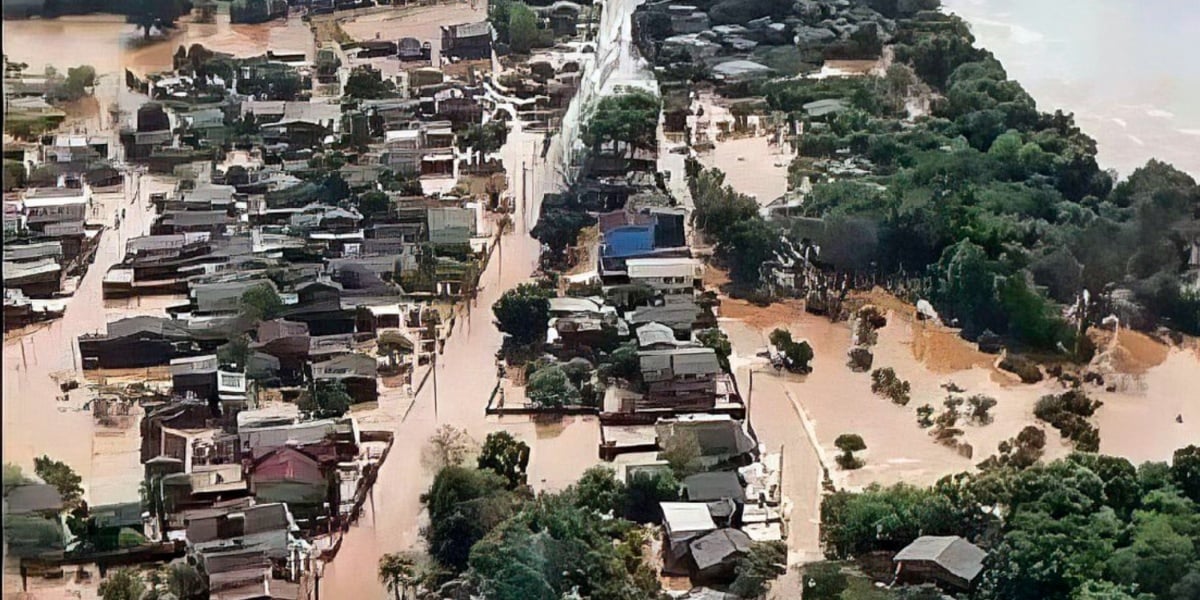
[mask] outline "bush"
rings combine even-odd
[[[578,405],[581,398],[579,390],[571,381],[564,369],[557,365],[551,365],[540,369],[530,378],[526,388],[526,395],[533,403],[542,408],[560,408],[567,405]]]
[[[303,394],[297,404],[299,409],[317,419],[342,417],[348,410],[353,400],[340,380],[319,380],[310,393]]]
[[[832,562],[820,562],[805,565],[802,581],[802,600],[841,600],[843,591],[848,587],[848,578],[842,571],[840,564]]]
[[[907,404],[910,400],[911,385],[908,381],[899,379],[892,368],[887,367],[873,370],[871,374],[872,382],[872,391],[877,394],[891,399],[893,403],[903,406]]]
[[[1035,464],[1042,456],[1046,438],[1043,430],[1032,425],[1026,427],[1014,438],[1001,442],[998,447],[999,454],[989,458],[979,465],[982,470],[1001,467],[1012,467],[1018,469],[1025,469]]]
[[[1043,379],[1043,375],[1036,364],[1032,361],[1022,356],[1010,354],[1006,354],[999,364],[1000,368],[1018,375],[1023,383],[1031,384],[1039,382]]]
[[[804,373],[811,372],[810,362],[815,355],[807,341],[795,342],[789,331],[782,329],[774,329],[769,336],[769,341],[779,352],[783,354],[789,370]]]
[[[972,408],[969,417],[971,421],[981,424],[990,424],[993,418],[989,412],[997,403],[997,399],[984,395],[979,394],[971,396],[967,399],[967,403]]]
[[[1035,416],[1057,428],[1063,437],[1071,440],[1076,450],[1091,452],[1099,451],[1099,431],[1087,420],[1103,403],[1092,399],[1082,390],[1070,390],[1061,394],[1044,396],[1037,401],[1034,410]]]

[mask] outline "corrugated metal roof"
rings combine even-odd
[[[628,259],[626,263],[628,275],[631,279],[667,277],[699,277],[702,273],[702,263],[695,259],[687,258],[645,258],[643,259]]]
[[[983,570],[983,561],[987,555],[985,551],[957,536],[922,536],[903,549],[893,557],[893,561],[927,561],[934,562],[954,575],[968,581],[972,580]]]
[[[678,502],[661,502],[660,506],[663,513],[663,523],[670,535],[705,532],[715,530],[716,526],[712,519],[706,504],[702,503]]]

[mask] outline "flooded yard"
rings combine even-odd
[[[851,338],[850,325],[803,312],[802,303],[780,303],[763,310],[729,298],[722,303],[723,321],[738,354],[744,358],[766,345],[766,336],[776,327],[788,328],[796,339],[808,339],[814,350],[813,372],[807,375],[777,374],[758,358],[758,368],[767,372],[756,373],[751,411],[755,425],[788,418],[793,404],[813,426],[822,452],[839,487],[861,488],[872,482],[930,484],[946,474],[967,470],[996,452],[997,445],[1032,424],[1047,431],[1046,460],[1065,455],[1071,450],[1055,429],[1033,416],[1033,406],[1042,395],[1064,392],[1064,385],[1051,378],[1037,384],[1022,384],[1015,377],[992,366],[998,357],[981,353],[947,328],[910,319],[907,312],[888,311],[888,324],[878,331],[873,368],[890,367],[912,387],[910,404],[902,407],[872,392],[869,373],[855,373],[845,364]],[[1200,399],[1187,392],[1189,382],[1200,369],[1200,354],[1189,348],[1170,349],[1142,335],[1122,333],[1122,339],[1133,336],[1145,347],[1140,353],[1163,357],[1160,362],[1145,367],[1142,373],[1109,375],[1110,383],[1121,382],[1116,393],[1089,386],[1089,394],[1104,403],[1092,421],[1101,429],[1101,453],[1124,456],[1134,462],[1169,460],[1174,450],[1200,439]],[[964,390],[960,395],[984,394],[997,400],[991,424],[970,424],[961,419],[962,441],[974,449],[970,458],[939,444],[917,424],[916,408],[928,402],[939,412],[948,393],[942,386],[951,382]],[[832,442],[842,433],[861,434],[867,446],[863,469],[842,472],[831,462],[838,452]],[[767,444],[793,443],[763,435]],[[743,389],[749,377],[739,373]]]

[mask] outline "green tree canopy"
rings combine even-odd
[[[538,370],[529,378],[526,388],[526,394],[530,401],[539,407],[548,408],[560,408],[564,406],[578,404],[581,399],[580,390],[569,378],[563,367],[558,365],[549,365]]]
[[[518,440],[505,430],[489,433],[481,448],[478,463],[479,469],[485,469],[493,471],[505,479],[509,489],[513,489],[524,484],[529,460],[530,448],[525,442]]]
[[[657,147],[657,129],[660,107],[660,100],[652,94],[640,90],[628,93],[605,97],[601,100],[584,128],[582,140],[598,154],[602,147],[610,145],[616,149],[619,156],[628,156],[635,150],[654,151]]]
[[[308,393],[302,394],[297,404],[301,411],[317,419],[341,417],[346,413],[353,402],[344,385],[340,380],[318,380]]]
[[[508,290],[497,300],[493,307],[497,327],[512,338],[516,344],[525,345],[543,340],[546,334],[549,318],[549,299],[551,292],[535,284],[527,283]]]
[[[82,479],[70,466],[63,462],[54,460],[48,456],[44,455],[34,459],[35,474],[46,483],[55,487],[61,496],[65,506],[72,507],[78,504],[82,499],[83,490],[81,486]]]

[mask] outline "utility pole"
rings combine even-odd
[[[437,374],[437,368],[438,342],[435,336],[434,344],[435,346],[431,361],[431,365],[433,381],[433,387],[434,401],[433,403],[435,415],[435,422],[438,422],[438,397]]]
[[[527,226],[526,219],[526,211],[528,188],[527,190],[526,179],[527,171],[526,162],[522,160],[522,205],[521,209],[522,215],[522,223]]]

